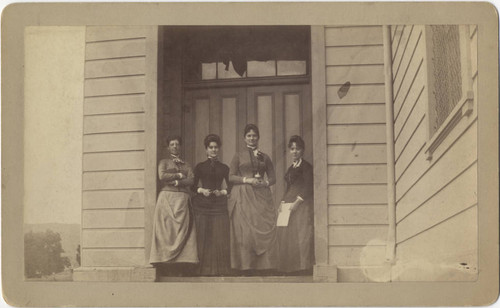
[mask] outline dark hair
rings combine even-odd
[[[217,143],[217,144],[220,148],[222,143],[219,136],[215,134],[210,134],[205,137],[204,142],[205,148],[209,148],[208,147],[212,141],[213,142]]]
[[[166,139],[167,143],[167,147],[169,145],[171,141],[176,140],[178,141],[181,146],[182,144],[182,140],[181,136],[177,135],[172,135],[174,136],[168,136]]]
[[[258,127],[254,124],[247,124],[244,129],[244,136],[245,138],[246,134],[252,130],[256,133],[257,137],[260,138],[260,135]]]
[[[295,146],[302,148],[300,149],[305,149],[305,144],[303,140],[300,136],[296,135],[293,135],[290,139],[288,144],[288,148],[291,148],[294,142],[297,145]]]

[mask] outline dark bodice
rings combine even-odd
[[[194,178],[193,191],[196,192],[197,188],[200,187],[212,190],[221,190],[223,181],[225,180],[227,186],[226,190],[229,193],[231,189],[231,185],[229,182],[229,167],[226,165],[218,161],[212,163],[210,159],[209,159],[196,165],[194,172]],[[201,185],[198,184],[201,180]]]
[[[296,168],[290,167],[285,174],[286,188],[285,194],[283,200],[286,202],[292,202],[296,200],[297,196],[299,196],[306,201],[312,200],[313,196],[313,169],[311,164],[304,160],[302,160],[300,166]]]

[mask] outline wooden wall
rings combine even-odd
[[[150,230],[146,229],[145,218],[150,215],[156,198],[155,186],[156,170],[152,170],[156,162],[156,128],[156,92],[156,54],[157,46],[156,29],[145,27],[87,27],[86,34],[84,100],[82,208],[82,246],[81,258],[83,267],[108,267],[141,266],[146,264],[147,248],[149,246]]]
[[[471,64],[475,96],[473,113],[460,119],[454,128],[435,150],[430,161],[424,152],[430,137],[428,130],[428,101],[426,44],[424,26],[391,26],[392,40],[395,126],[396,188],[397,254],[398,264],[394,267],[393,280],[442,280],[453,279],[453,275],[449,275],[445,272],[451,268],[467,271],[473,271],[477,265],[477,92],[477,32],[475,27],[470,28],[471,56]]]
[[[370,279],[360,274],[362,268],[382,265],[385,260],[385,249],[388,226],[385,115],[385,100],[382,27],[378,26],[356,27],[325,27],[325,38],[327,119],[328,209],[328,258],[330,264],[338,266],[338,281],[357,281]],[[350,82],[350,87],[345,96],[339,95],[339,90],[346,82]]]

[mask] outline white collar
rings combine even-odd
[[[294,162],[293,161],[292,167],[294,168],[298,168],[301,164],[302,162],[302,158],[301,157],[298,161]]]

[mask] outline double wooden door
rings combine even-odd
[[[277,184],[272,188],[276,205],[284,193],[284,174],[292,162],[287,150],[288,139],[293,135],[301,135],[306,143],[305,159],[311,161],[312,155],[312,135],[310,87],[306,84],[296,85],[220,88],[188,90],[185,92],[183,120],[184,156],[193,166],[207,158],[203,142],[206,135],[210,133],[218,134],[222,141],[220,156],[221,161],[229,165],[236,151],[242,150],[246,147],[243,136],[245,124],[250,123],[256,124],[259,128],[260,132],[259,148],[271,157],[276,170]]]

